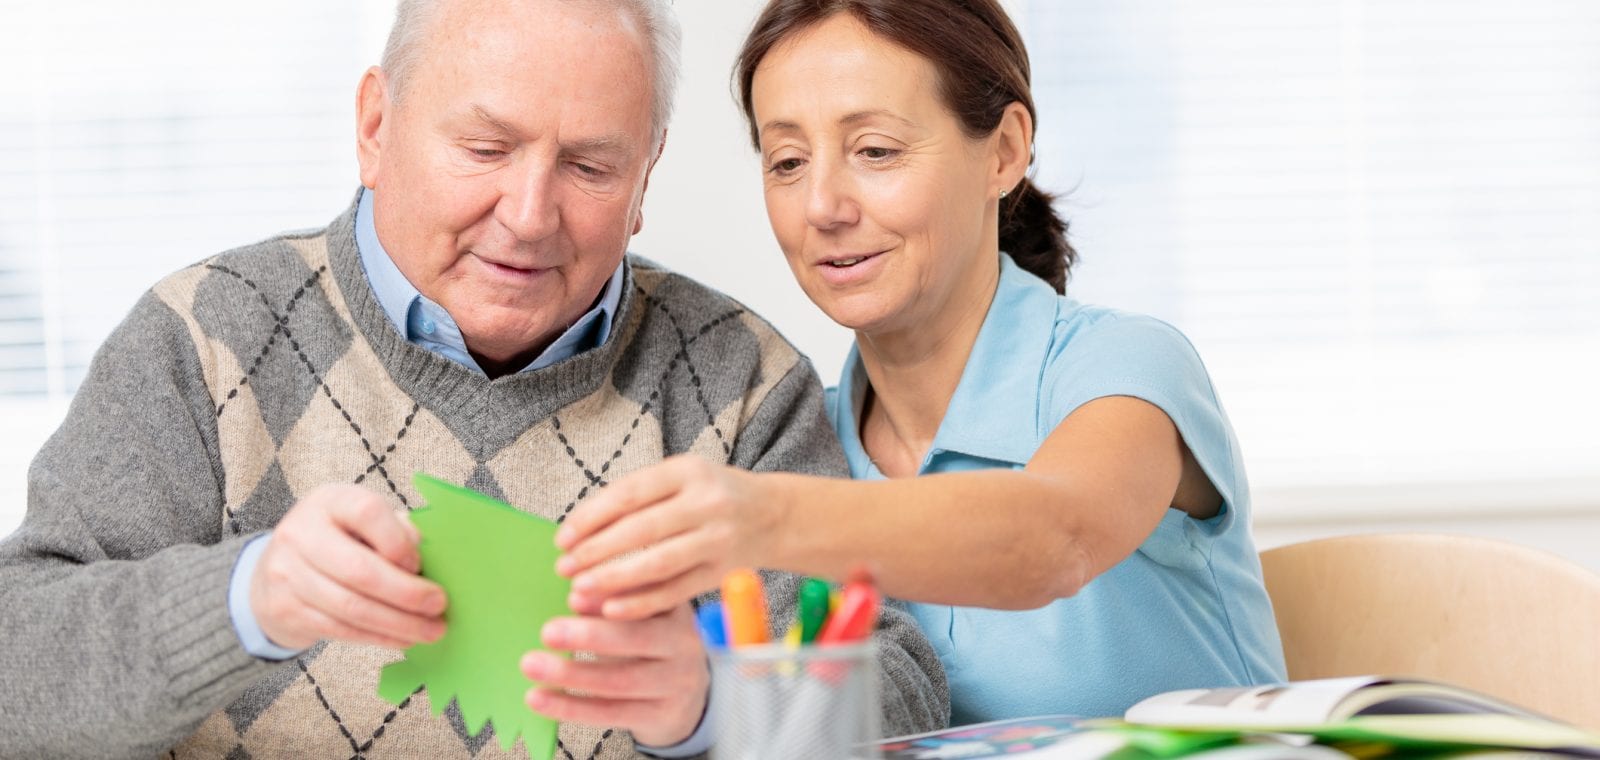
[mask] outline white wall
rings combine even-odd
[[[733,94],[731,74],[733,59],[761,4],[753,0],[677,3],[684,34],[683,72],[677,109],[664,154],[651,179],[644,206],[645,228],[633,241],[632,250],[722,289],[764,316],[811,357],[826,382],[836,379],[851,337],[814,308],[795,283],[766,222],[757,157]]]

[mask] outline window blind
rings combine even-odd
[[[1371,487],[1406,494],[1500,486],[1513,499],[1566,482],[1592,504],[1600,476],[1600,397],[1600,143],[1600,5],[1586,0],[1439,2],[1416,0],[1245,0],[1187,3],[1165,0],[1028,2],[1026,26],[1040,111],[1038,176],[1044,186],[1062,191],[1083,261],[1069,295],[1158,315],[1185,330],[1203,353],[1241,439],[1261,515],[1324,507],[1311,493]]]
[[[0,414],[11,428],[0,443],[0,535],[10,531],[24,509],[26,464],[62,415],[96,348],[143,292],[162,276],[203,257],[287,229],[324,222],[343,209],[355,190],[353,111],[355,87],[366,65],[376,59],[394,6],[362,0],[302,0],[246,5],[189,0],[144,4],[91,0],[67,3],[0,2],[0,109]]]

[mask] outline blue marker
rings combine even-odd
[[[707,649],[712,650],[720,650],[726,647],[727,636],[722,605],[718,601],[700,606],[696,612],[697,622]]]

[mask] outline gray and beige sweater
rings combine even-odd
[[[380,669],[400,654],[368,646],[327,642],[283,664],[256,659],[242,650],[225,604],[230,575],[244,541],[275,525],[299,496],[320,483],[358,483],[382,495],[399,511],[419,506],[409,478],[419,470],[490,493],[535,514],[558,520],[617,476],[684,451],[749,469],[843,474],[843,460],[823,412],[821,389],[811,365],[766,323],[727,297],[640,259],[630,259],[616,326],[605,344],[544,369],[493,379],[405,341],[376,303],[354,248],[353,207],[325,229],[282,236],[220,255],[169,276],[151,290],[101,348],[61,427],[32,462],[26,521],[0,547],[0,757],[411,758],[526,757],[520,742],[506,754],[488,732],[469,738],[454,707],[435,718],[418,697],[396,708],[375,694]],[[887,732],[931,730],[947,720],[948,698],[938,659],[908,616],[891,609],[879,623],[881,698]],[[564,760],[635,757],[627,732],[566,723],[556,755]],[[771,609],[793,609],[794,578],[772,574]]]

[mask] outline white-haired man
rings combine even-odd
[[[418,569],[417,534],[401,514],[419,501],[408,480],[416,469],[470,485],[556,520],[614,477],[671,455],[697,455],[750,468],[843,474],[843,461],[822,412],[821,389],[808,361],[741,305],[624,252],[642,222],[641,201],[670,116],[678,43],[675,22],[661,0],[406,0],[381,65],[366,72],[358,91],[357,137],[363,192],[327,229],[285,235],[211,258],[157,283],[101,349],[65,423],[33,462],[25,524],[0,545],[0,673],[0,757],[492,757],[502,752],[487,732],[470,737],[456,709],[436,718],[415,699],[391,706],[375,693],[379,670],[407,646],[441,637],[446,598]],[[573,597],[577,615],[552,621],[540,634],[549,648],[598,657],[525,657],[529,707],[561,720],[559,757],[691,756],[707,749],[707,663],[688,607],[643,621],[619,622],[595,615],[600,600]],[[935,728],[947,718],[948,700],[936,657],[906,616],[891,609],[878,628],[886,730]],[[768,598],[780,627],[793,607],[795,579],[773,574]]]

